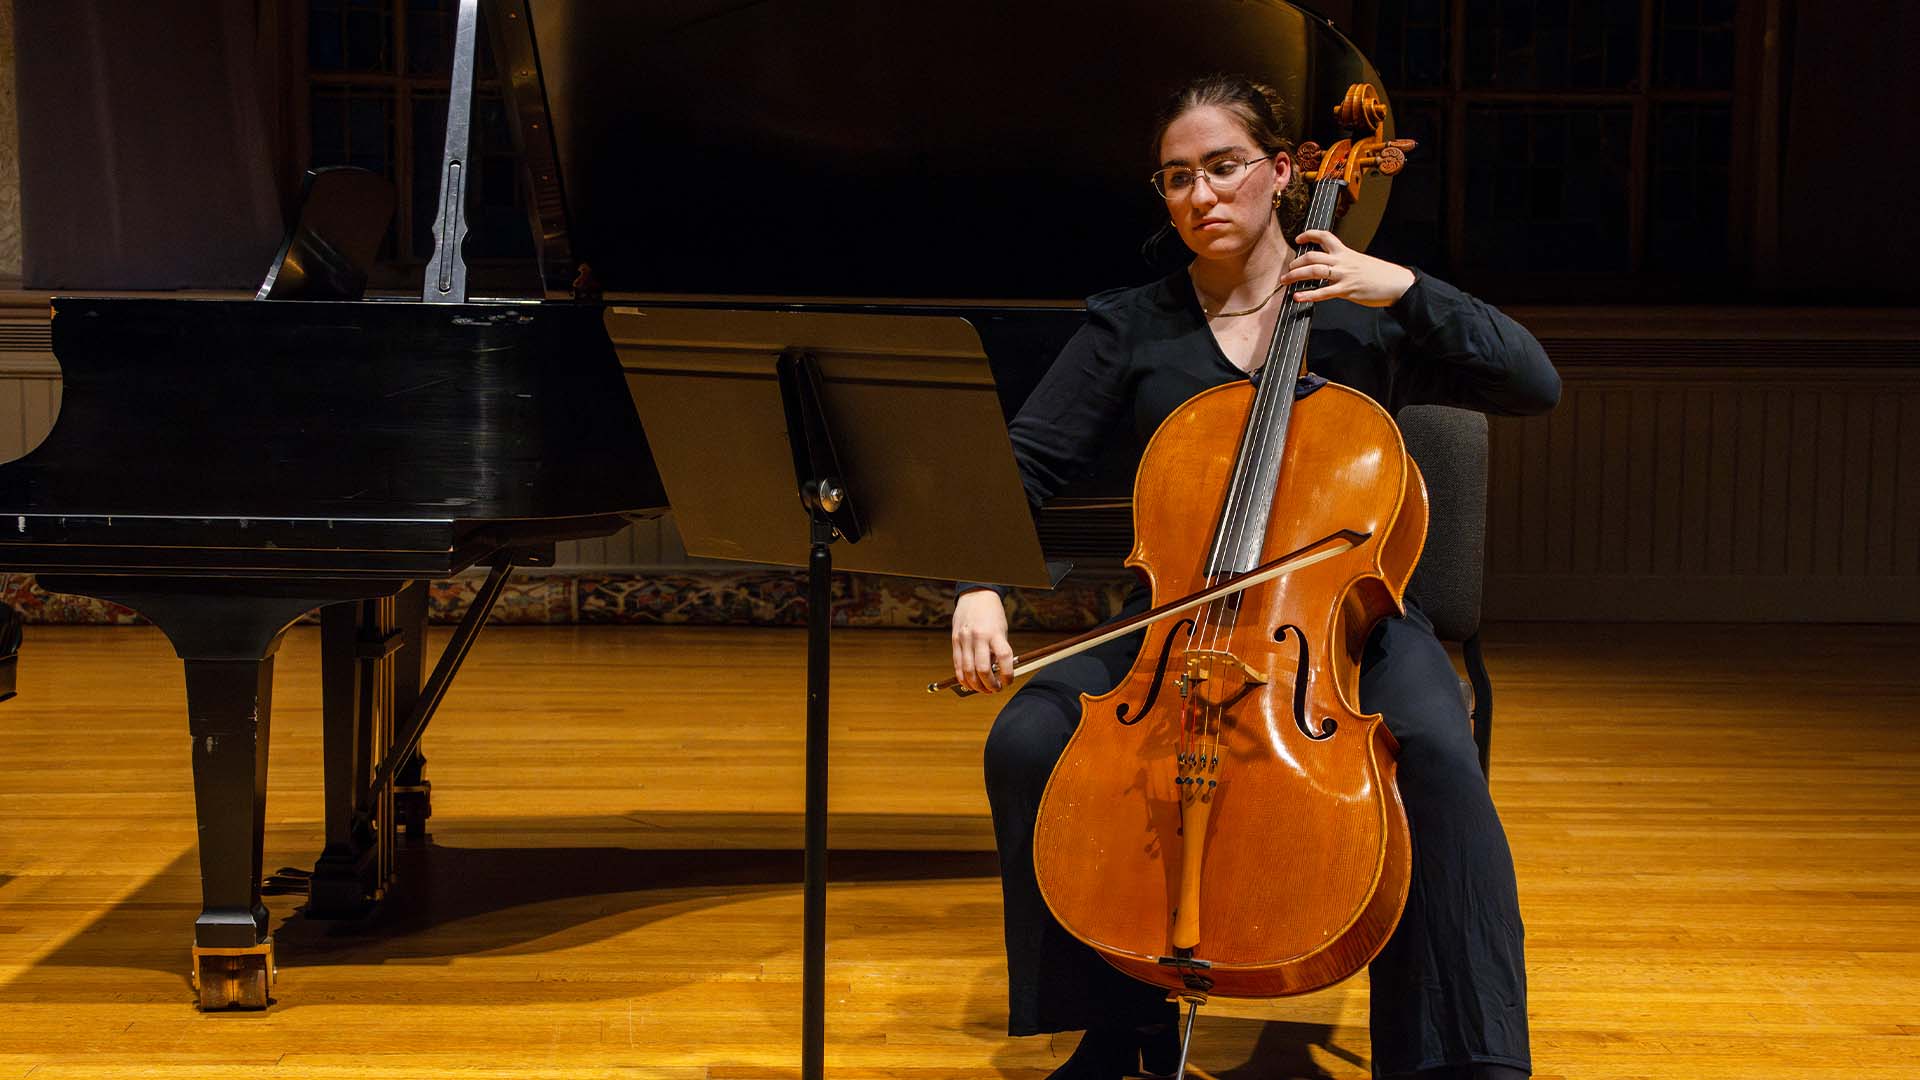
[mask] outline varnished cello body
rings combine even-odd
[[[1429,511],[1424,484],[1391,417],[1368,397],[1339,385],[1302,382],[1311,307],[1288,292],[1258,385],[1236,382],[1197,394],[1163,422],[1143,453],[1134,488],[1135,546],[1128,560],[1151,581],[1154,609],[1243,578],[1259,583],[1176,616],[1154,619],[1128,675],[1106,695],[1083,695],[1081,721],[1056,765],[1039,808],[1033,854],[1041,893],[1061,925],[1131,976],[1198,1004],[1208,996],[1275,997],[1322,988],[1358,972],[1386,944],[1405,905],[1411,869],[1409,830],[1395,783],[1396,742],[1379,717],[1358,711],[1359,668],[1365,645],[1378,620],[1398,614],[1425,539]],[[1300,146],[1302,172],[1316,180],[1306,228],[1327,229],[1369,169],[1398,172],[1412,143],[1384,138],[1385,108],[1366,84],[1355,84],[1336,113],[1344,126],[1371,132],[1328,149]],[[1265,581],[1257,569],[1317,548],[1332,554]]]
[[[1283,996],[1329,986],[1362,968],[1385,944],[1405,903],[1410,861],[1406,819],[1394,782],[1396,742],[1377,717],[1356,710],[1359,662],[1367,636],[1378,619],[1397,614],[1426,534],[1425,488],[1392,420],[1371,398],[1329,383],[1295,403],[1265,547],[1267,557],[1300,548],[1339,528],[1370,533],[1367,544],[1244,592],[1230,637],[1210,643],[1268,679],[1224,711],[1218,762],[1208,784],[1181,784],[1177,769],[1186,709],[1170,684],[1204,627],[1183,619],[1151,626],[1133,668],[1112,692],[1082,698],[1083,720],[1053,772],[1041,805],[1034,857],[1043,896],[1062,925],[1134,978],[1178,990],[1202,980],[1212,993],[1241,997]],[[1157,602],[1202,589],[1212,530],[1193,524],[1219,522],[1237,440],[1254,401],[1252,385],[1237,383],[1206,390],[1177,410],[1150,440],[1135,481],[1136,545],[1127,563],[1147,573]],[[1223,702],[1247,688],[1239,671],[1217,673],[1195,692]],[[1174,942],[1183,893],[1198,896],[1197,941],[1185,947]],[[1184,949],[1205,968],[1176,962]]]

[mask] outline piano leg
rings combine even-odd
[[[203,902],[193,942],[194,979],[201,1009],[266,1008],[276,971],[274,947],[261,889],[273,659],[286,628],[305,611],[367,596],[391,596],[402,584],[396,581],[327,579],[293,582],[277,579],[41,575],[41,583],[48,590],[110,599],[142,613],[165,632],[185,665]]]
[[[329,605],[321,610],[325,846],[309,881],[308,916],[321,919],[353,919],[367,913],[391,883],[394,818],[389,798],[383,795],[376,806],[366,802],[374,770],[392,749],[395,711],[394,659],[406,646],[407,630],[396,623],[396,598],[384,597]]]
[[[273,660],[270,654],[256,659],[186,660],[186,676],[204,908],[195,925],[194,979],[202,1009],[264,1008],[275,971],[268,912],[260,897]]]
[[[395,596],[335,604],[322,608],[323,739],[326,845],[310,876],[307,915],[320,919],[357,919],[367,914],[394,880],[395,837],[400,826],[417,835],[424,827],[429,787],[421,775],[419,754],[397,774],[397,784],[379,794],[377,806],[366,803],[375,771],[393,751],[396,724],[412,713],[419,696],[424,665],[427,583],[411,582]]]
[[[416,580],[395,597],[396,615],[405,634],[401,648],[394,658],[394,715],[400,719],[411,716],[420,697],[425,673],[428,582]],[[418,750],[396,775],[394,790],[395,813],[398,827],[403,829],[410,840],[425,839],[427,822],[431,815],[431,784],[424,776],[425,755],[423,750]]]
[[[17,611],[7,604],[0,602],[0,702],[16,697],[16,683],[18,652],[22,642],[22,621]]]

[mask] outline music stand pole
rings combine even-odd
[[[805,777],[806,800],[803,905],[803,959],[802,1080],[819,1080],[823,1077],[825,992],[827,804],[828,752],[828,690],[830,675],[830,646],[832,543],[834,531],[817,510],[812,513],[812,547],[809,563],[808,692]]]
[[[776,367],[799,495],[810,521],[805,841],[803,899],[803,955],[802,1080],[822,1080],[824,1068],[824,1047],[828,786],[830,636],[832,613],[832,543],[839,538],[856,544],[865,529],[846,487],[824,406],[818,364],[808,352],[789,348],[779,357]]]

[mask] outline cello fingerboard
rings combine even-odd
[[[1258,390],[1240,444],[1231,481],[1207,567],[1209,580],[1228,573],[1244,573],[1259,565],[1286,442],[1296,382],[1302,374],[1314,304],[1293,299],[1296,289],[1318,287],[1316,282],[1290,284],[1265,362],[1258,372]],[[1331,229],[1345,181],[1330,177],[1317,183],[1303,224],[1306,230]],[[1310,244],[1299,247],[1301,253],[1319,248]]]

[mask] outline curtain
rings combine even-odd
[[[285,140],[283,17],[275,0],[16,0],[15,19],[22,186],[23,282],[27,288],[58,290],[100,289],[253,288],[266,273],[282,235]]]

